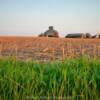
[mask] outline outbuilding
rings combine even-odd
[[[86,35],[82,33],[71,33],[73,34],[69,34],[64,37],[66,38],[86,38]]]

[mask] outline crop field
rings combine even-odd
[[[57,60],[62,60],[68,57],[74,57],[82,55],[87,55],[91,57],[97,56],[100,57],[100,39],[75,39],[59,38],[55,38],[41,37],[43,38],[35,37],[0,37],[0,56],[14,56],[20,59],[27,59],[40,60],[44,61]]]
[[[0,37],[0,100],[100,100],[100,59],[98,59],[100,56],[100,39],[77,39],[55,38],[50,38],[44,37],[40,38],[36,37]]]
[[[91,58],[90,60],[87,56],[81,57],[83,56],[76,58],[69,58],[65,60],[62,62],[53,62],[43,63],[45,62],[39,63],[41,62],[28,61],[28,62],[20,60],[16,60],[15,58],[4,58],[0,59],[0,100],[100,100],[100,60],[96,58]]]

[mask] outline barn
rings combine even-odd
[[[38,36],[41,37],[57,37],[58,38],[59,37],[59,33],[55,30],[54,30],[53,26],[49,26],[49,29],[43,33]]]

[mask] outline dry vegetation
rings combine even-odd
[[[37,100],[59,100],[100,100],[100,59],[97,59],[97,57],[94,57],[90,59],[86,56],[83,54],[91,56],[100,56],[100,40],[98,39],[70,39],[58,38],[60,39],[54,38],[49,38],[21,37],[0,37],[0,56],[1,54],[0,63],[0,100],[25,100],[27,99],[32,100],[36,99]],[[60,59],[58,60],[66,59],[62,61],[64,62],[56,61],[44,63],[38,62],[31,60],[28,58],[31,58],[37,60],[51,60]],[[1,56],[15,56],[19,58],[24,59],[29,59],[29,60],[28,62],[23,60],[15,59],[12,57],[8,57],[6,58]],[[82,55],[84,55],[82,56],[78,57],[76,56]],[[69,57],[70,58],[65,59],[65,57]]]
[[[15,56],[22,59],[27,59],[44,60],[50,60],[54,59],[52,60],[58,59],[60,60],[65,58],[69,56],[71,57],[75,57],[81,55],[82,55],[97,56],[99,57],[100,55],[100,39],[74,39],[58,38],[53,38],[41,37],[43,38],[39,37],[0,37],[0,55],[3,56]]]

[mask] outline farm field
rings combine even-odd
[[[41,37],[43,38],[35,37],[0,37],[0,99],[3,100],[28,100],[32,99],[53,100],[84,100],[99,100],[100,98],[100,59],[98,59],[100,56],[100,39],[75,39],[57,38],[53,38]],[[46,61],[47,62],[42,62],[42,61]]]
[[[38,37],[0,37],[0,56],[15,56],[20,59],[30,59],[43,61],[58,60],[62,60],[68,57],[74,57],[82,55],[89,55],[90,57],[92,56],[96,56],[100,57],[100,39],[74,39],[62,38],[58,38]]]
[[[100,0],[0,0],[0,100],[100,100]]]
[[[89,59],[89,58],[85,56],[83,57],[73,58],[69,58],[61,62],[55,61],[57,62],[40,63],[32,61],[28,61],[28,62],[20,60],[16,60],[15,58],[4,58],[0,59],[0,100],[45,100],[90,100],[100,100],[100,60],[93,58]]]

